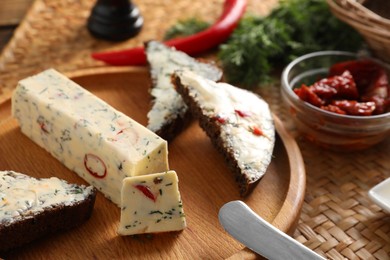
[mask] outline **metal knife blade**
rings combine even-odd
[[[227,232],[237,240],[255,252],[271,260],[288,259],[311,260],[326,259],[303,245],[286,234],[277,229],[259,216],[254,212],[243,202],[238,200],[236,201],[229,202],[222,206],[219,212],[219,221]]]

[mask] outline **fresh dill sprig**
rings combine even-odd
[[[237,28],[226,43],[221,45],[218,54],[226,77],[229,82],[248,88],[254,87],[260,83],[266,81],[270,78],[270,72],[276,67],[284,66],[295,57],[311,52],[325,50],[340,50],[357,51],[362,45],[363,40],[359,34],[353,29],[333,16],[325,0],[281,0],[279,5],[267,17],[247,16],[242,19]]]
[[[241,19],[237,27],[226,43],[220,45],[217,55],[224,72],[225,79],[229,82],[245,88],[252,88],[271,79],[271,72],[276,68],[282,68],[295,58],[307,53],[324,50],[334,50],[357,51],[363,46],[363,40],[357,31],[335,17],[331,12],[325,0],[280,0],[278,6],[268,15],[264,17],[253,15],[247,15]],[[189,19],[180,21],[169,29],[165,35],[165,40],[190,35],[205,29],[211,25],[196,18]]]

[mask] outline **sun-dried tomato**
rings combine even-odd
[[[378,63],[372,60],[366,59],[360,60],[355,60],[338,63],[332,66],[329,71],[329,76],[342,74],[346,70],[350,71],[356,83],[356,85],[360,95],[359,101],[367,102],[371,101],[375,103],[376,107],[372,114],[379,114],[384,113],[389,111],[390,107],[390,89],[388,80],[388,76],[385,69]]]
[[[320,98],[325,99],[357,99],[359,96],[355,81],[354,81],[353,77],[349,71],[344,71],[341,75],[331,76],[332,77],[322,79],[316,82],[310,87],[314,93],[316,93]]]
[[[361,102],[350,100],[336,100],[331,103],[335,106],[346,112],[346,114],[351,115],[365,116],[372,115],[372,114],[375,109],[375,103],[373,102]]]
[[[346,112],[337,106],[330,104],[329,105],[323,106],[321,106],[321,109],[331,112],[344,115],[346,114]]]
[[[305,101],[315,106],[319,107],[326,104],[324,102],[320,97],[319,99],[318,95],[313,92],[309,87],[304,84],[301,84],[303,85],[299,88],[294,89],[294,91],[298,96],[300,99]]]
[[[377,63],[371,60],[367,59],[362,59],[360,60],[353,60],[337,63],[332,66],[329,70],[329,77],[336,75],[341,75],[344,71],[348,70],[352,75],[360,91],[363,90],[360,88],[367,89],[368,85],[372,82],[379,70],[380,71],[384,69]]]
[[[309,86],[302,84],[301,88],[293,90],[301,99],[325,110],[336,113],[341,114],[365,116],[376,114],[387,113],[390,109],[390,89],[388,81],[388,77],[385,69],[379,64],[371,60],[354,60],[335,64],[330,68],[328,77],[320,80]]]

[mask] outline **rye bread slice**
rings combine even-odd
[[[271,160],[275,141],[275,130],[271,113],[268,104],[260,97],[252,92],[229,85],[225,83],[218,83],[211,81],[189,71],[176,71],[172,77],[172,81],[176,87],[176,89],[190,109],[193,116],[198,119],[201,127],[206,133],[218,151],[223,155],[228,166],[234,174],[239,186],[239,191],[241,196],[246,196],[265,173]]]
[[[150,92],[152,98],[151,109],[147,114],[148,120],[147,128],[154,132],[166,140],[171,140],[186,127],[191,120],[191,116],[187,107],[180,96],[175,90],[171,80],[171,75],[175,70],[182,69],[188,69],[214,81],[220,80],[222,76],[222,72],[214,63],[198,60],[172,47],[168,47],[162,43],[155,41],[150,41],[145,44],[145,48],[148,62],[150,66],[150,72],[152,80],[152,84]]]
[[[0,206],[0,256],[5,256],[9,253],[26,244],[50,234],[70,229],[80,225],[90,218],[93,210],[96,194],[96,189],[91,186],[87,187],[83,185],[70,184],[63,180],[57,178],[43,179],[38,179],[19,173],[12,171],[0,171],[0,193],[1,197]],[[39,188],[39,184],[45,186]],[[55,204],[50,202],[55,200]],[[58,190],[57,187],[63,187]],[[56,201],[61,198],[60,202]]]

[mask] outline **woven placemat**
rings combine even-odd
[[[368,150],[357,153],[336,153],[319,149],[300,137],[280,101],[279,84],[275,83],[261,88],[259,92],[270,104],[274,112],[284,121],[286,126],[296,138],[302,152],[307,172],[307,189],[301,217],[294,238],[330,259],[390,259],[390,216],[369,200],[367,193],[370,188],[390,176],[390,139]],[[85,26],[86,20],[95,1],[91,0],[36,0],[13,37],[0,56],[0,105],[14,88],[18,80],[52,66],[63,73],[82,68],[102,66],[105,65],[90,58],[91,51],[107,49],[120,49],[125,47],[141,45],[144,41],[152,39],[161,39],[165,30],[180,19],[196,17],[212,22],[220,15],[223,0],[178,1],[174,0],[145,0],[133,1],[139,8],[145,20],[144,28],[136,38],[120,43],[113,43],[97,40],[90,36]],[[265,15],[277,4],[277,0],[249,0],[248,12]]]
[[[195,17],[212,23],[221,13],[224,0],[208,0],[186,1],[166,0],[162,1],[156,0],[146,0],[132,1],[140,10],[144,19],[144,26],[140,34],[130,40],[119,43],[113,43],[93,38],[86,29],[86,21],[93,5],[97,1],[91,0],[36,0],[20,25],[9,43],[4,49],[0,57],[0,104],[7,98],[15,87],[18,80],[47,68],[53,67],[62,72],[72,71],[81,68],[103,66],[104,64],[93,60],[90,56],[92,51],[112,49],[122,49],[126,47],[139,46],[149,39],[162,40],[165,30],[178,21],[190,17]],[[259,1],[253,0],[249,2],[248,11],[260,14],[266,14],[278,0],[265,0]]]
[[[307,180],[306,193],[301,215],[294,238],[329,259],[390,259],[390,216],[383,211],[369,199],[368,194],[369,189],[390,176],[390,162],[389,158],[390,142],[389,138],[383,142],[367,150],[358,152],[342,153],[324,150],[308,142],[295,130],[294,125],[286,111],[287,109],[280,102],[279,84],[275,84],[259,90],[260,94],[267,100],[273,110],[285,124],[295,138],[301,150],[305,165]]]

